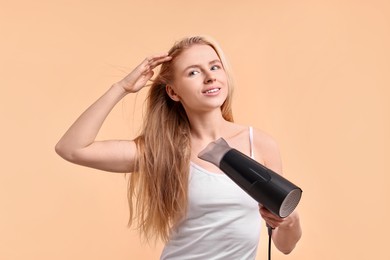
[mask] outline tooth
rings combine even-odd
[[[218,91],[218,89],[212,89],[205,92],[209,93],[212,93]]]

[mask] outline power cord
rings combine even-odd
[[[271,248],[272,242],[271,244],[272,239],[270,238],[272,238],[272,234],[273,228],[267,224],[268,234],[269,238],[268,245],[268,260],[271,260]]]

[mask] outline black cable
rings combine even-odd
[[[271,245],[272,232],[273,228],[267,224],[268,232],[269,239],[268,244],[268,260],[271,260],[271,247],[272,243]]]

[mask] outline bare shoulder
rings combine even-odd
[[[253,129],[253,136],[254,148],[257,155],[261,156],[262,159],[265,165],[278,173],[282,173],[282,166],[280,153],[278,144],[274,137],[267,133],[261,130],[257,129]]]
[[[278,149],[278,145],[277,142],[274,137],[267,133],[259,129],[255,129],[254,127],[253,132],[254,138],[254,142],[256,149],[262,150],[263,149]]]

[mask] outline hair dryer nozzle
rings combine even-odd
[[[223,138],[221,138],[208,144],[206,148],[199,153],[198,156],[201,159],[209,162],[213,164],[218,167],[220,167],[220,163],[223,157],[228,151],[232,149],[228,144]]]

